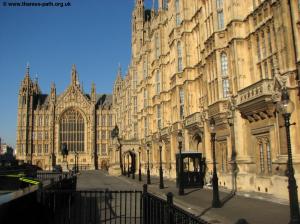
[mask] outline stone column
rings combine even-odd
[[[114,176],[118,176],[122,175],[122,172],[120,166],[120,161],[119,154],[120,156],[121,145],[115,137],[114,141],[117,141],[113,144],[112,155],[110,159],[111,160],[111,164],[108,171],[110,175]]]

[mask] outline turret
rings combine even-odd
[[[91,91],[91,99],[94,104],[96,101],[96,87],[94,82],[92,82]]]
[[[56,99],[56,87],[54,82],[52,82],[51,85],[50,95],[50,99],[52,103],[55,103]]]

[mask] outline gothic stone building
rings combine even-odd
[[[113,96],[113,104],[116,122],[120,129],[120,144],[124,149],[123,154],[129,150],[133,153],[141,152],[142,171],[146,173],[147,161],[146,148],[150,146],[150,166],[152,175],[158,175],[159,161],[159,137],[163,139],[163,149],[162,156],[164,175],[172,178],[176,177],[175,156],[178,151],[177,135],[179,130],[184,132],[184,151],[201,152],[206,158],[209,173],[212,169],[212,151],[210,139],[209,120],[214,117],[216,124],[216,142],[217,168],[221,185],[230,188],[241,190],[262,192],[288,198],[286,170],[287,166],[287,142],[282,116],[276,113],[275,106],[280,97],[280,90],[285,83],[289,91],[290,96],[295,105],[295,110],[291,117],[291,122],[297,122],[291,128],[291,140],[295,171],[298,184],[300,183],[300,106],[299,102],[300,40],[300,0],[250,0],[246,1],[234,0],[164,0],[153,1],[154,5],[152,9],[145,9],[144,0],[136,0],[132,16],[132,38],[131,49],[132,55],[129,70],[125,77],[117,76]],[[119,163],[118,156],[112,156],[111,165]]]
[[[37,80],[32,81],[29,72],[29,66],[21,84],[19,92],[17,132],[17,140],[16,144],[17,150],[17,158],[26,162],[31,163],[45,169],[52,169],[53,165],[62,163],[63,158],[61,152],[62,144],[66,144],[69,151],[68,159],[69,168],[73,167],[75,163],[75,154],[78,153],[79,165],[79,169],[89,169],[106,168],[109,162],[108,153],[110,134],[113,124],[111,95],[97,95],[94,83],[92,85],[90,94],[86,94],[79,83],[76,69],[73,65],[70,85],[62,94],[58,95],[54,84],[51,85],[50,94],[43,94],[40,89]]]

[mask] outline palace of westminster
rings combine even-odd
[[[66,144],[69,151],[68,160],[69,167],[73,167],[76,155],[78,154],[80,169],[108,169],[111,174],[120,175],[120,161],[125,153],[137,154],[136,159],[141,161],[143,174],[146,172],[147,158],[147,148],[150,152],[150,161],[151,175],[159,175],[159,145],[162,141],[162,157],[164,177],[176,178],[176,154],[178,150],[177,134],[181,130],[183,134],[183,152],[200,152],[206,159],[208,175],[212,169],[212,148],[209,121],[214,118],[216,125],[216,158],[220,185],[232,188],[232,173],[236,171],[236,184],[238,190],[263,192],[283,198],[288,198],[286,170],[288,155],[286,134],[283,117],[277,113],[276,104],[280,100],[282,86],[286,86],[295,109],[291,116],[291,140],[296,180],[300,184],[300,11],[300,0],[163,0],[153,1],[153,9],[145,9],[144,0],[136,0],[132,14],[131,62],[124,77],[118,69],[112,94],[96,94],[96,85],[92,84],[90,93],[85,93],[78,79],[76,67],[72,67],[70,84],[63,93],[57,94],[53,83],[49,94],[42,93],[36,80],[31,80],[28,67],[19,91],[17,135],[17,158],[49,170],[56,164],[62,164],[61,144]],[[119,130],[117,141],[110,135],[116,125]]]

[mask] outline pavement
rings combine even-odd
[[[220,188],[220,199],[222,203],[222,208],[211,208],[212,196],[212,189],[208,188],[198,189],[200,188],[190,189],[185,189],[185,194],[182,196],[178,195],[178,188],[173,180],[164,179],[165,189],[159,189],[159,178],[151,176],[151,185],[148,185],[148,191],[165,199],[168,192],[172,192],[174,196],[174,203],[182,208],[211,223],[234,224],[240,219],[245,219],[250,224],[282,224],[289,223],[289,207],[286,201],[277,201],[280,203],[276,203],[274,198],[270,198],[257,194],[246,194],[242,192],[234,195],[229,192],[228,190]],[[121,176],[117,177],[113,176],[109,176],[107,172],[99,171],[84,171],[78,176],[77,185],[77,189],[86,190],[102,189],[117,190],[142,190],[142,186],[146,183],[146,177],[142,175],[142,181],[138,182],[138,176],[136,175],[134,180],[125,176]]]

